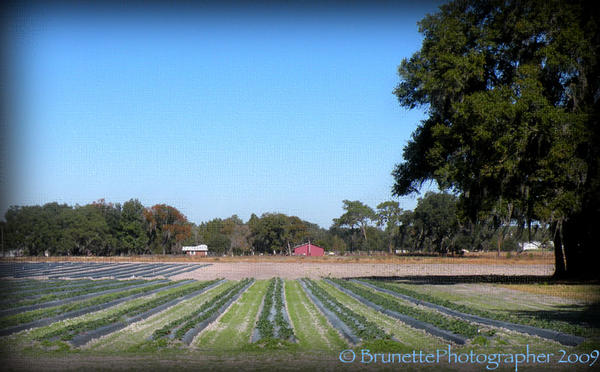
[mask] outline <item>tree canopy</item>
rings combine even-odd
[[[411,57],[403,60],[399,68],[400,82],[394,92],[402,106],[409,108],[424,107],[429,116],[418,125],[403,153],[404,161],[395,167],[393,194],[404,195],[418,191],[425,180],[436,180],[440,188],[460,193],[460,207],[466,217],[475,222],[492,214],[505,223],[528,224],[536,220],[551,224],[554,236],[557,275],[566,276],[580,274],[595,275],[595,260],[599,255],[593,239],[593,221],[600,221],[600,126],[598,122],[600,91],[600,68],[597,57],[600,40],[598,9],[593,1],[569,2],[545,1],[454,1],[440,7],[439,12],[425,17],[419,24],[419,31],[425,36],[421,49]]]

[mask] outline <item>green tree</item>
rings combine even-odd
[[[65,253],[69,255],[83,255],[108,256],[113,253],[111,243],[114,243],[110,232],[110,228],[101,210],[96,205],[90,204],[83,206],[78,206],[63,219],[66,227],[60,245],[68,249]]]
[[[75,254],[73,242],[69,238],[67,231],[75,217],[73,208],[65,204],[53,203],[48,203],[43,206],[11,206],[5,215],[6,221],[5,241],[7,250],[16,250],[21,251],[26,255],[43,255],[47,253],[52,255],[59,254]]]
[[[149,239],[146,230],[147,232],[146,222],[144,218],[144,207],[138,199],[131,199],[123,204],[121,213],[119,239],[122,253],[131,254],[139,254],[148,253],[148,243]]]
[[[225,221],[219,218],[216,218],[207,222],[200,224],[198,231],[199,231],[200,242],[208,246],[210,252],[220,255],[229,253],[231,248],[231,241],[226,233],[226,226]]]
[[[292,255],[292,247],[295,243],[299,243],[304,240],[308,233],[306,224],[297,216],[292,216],[288,217],[284,229],[283,239],[285,242],[285,246],[287,249],[288,255]]]
[[[353,232],[359,228],[364,239],[365,247],[368,242],[367,233],[367,228],[372,222],[377,220],[376,215],[372,208],[359,201],[353,201],[345,200],[343,201],[345,213],[338,218],[333,219],[333,226],[338,227],[347,227]]]
[[[107,251],[107,255],[116,254],[122,252],[121,242],[118,237],[121,235],[121,205],[118,203],[115,204],[105,201],[105,199],[100,199],[90,204],[97,208],[101,213],[108,227],[108,234],[106,238]]]
[[[386,201],[377,205],[377,225],[384,228],[389,241],[388,246],[389,253],[393,253],[394,246],[400,231],[399,230],[401,222],[401,218],[403,211],[399,206],[399,203],[394,201]]]
[[[533,1],[454,1],[440,7],[440,11],[424,18],[418,25],[424,39],[421,49],[410,58],[403,60],[399,68],[401,82],[394,91],[402,105],[409,108],[421,106],[427,109],[428,117],[418,126],[404,150],[404,162],[397,165],[393,173],[395,178],[394,195],[403,195],[417,191],[424,181],[434,179],[442,189],[451,189],[461,193],[460,205],[466,217],[475,222],[481,215],[504,212],[504,224],[528,224],[534,220],[550,224],[554,238],[557,276],[595,275],[600,250],[595,247],[595,225],[600,219],[600,127],[599,123],[600,69],[597,56],[600,43],[599,12],[594,1],[566,2],[555,0]]]
[[[430,243],[431,249],[444,254],[451,250],[454,246],[453,241],[459,229],[456,206],[457,204],[457,198],[453,195],[445,193],[441,193],[427,192],[423,198],[419,198],[416,209],[415,207],[413,218],[421,223],[418,224],[422,227],[422,243],[427,239]]]
[[[237,215],[232,215],[232,216],[224,220],[223,233],[226,235],[230,242],[228,254],[236,254],[240,255],[250,251],[250,244],[249,240],[250,236],[250,227],[242,221]]]

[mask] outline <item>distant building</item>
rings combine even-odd
[[[295,247],[294,248],[294,255],[299,256],[324,256],[324,249],[320,247],[309,242],[308,243],[302,244]]]
[[[194,256],[196,255],[203,256],[207,256],[208,249],[207,245],[201,244],[202,245],[192,246],[183,246],[181,251],[188,255]]]
[[[538,241],[534,241],[530,242],[525,242],[519,243],[519,250],[521,251],[525,251],[540,250],[542,247],[542,243]]]
[[[24,256],[24,250],[22,249],[12,249],[14,250],[10,250],[2,252],[2,256],[5,257],[17,257]]]

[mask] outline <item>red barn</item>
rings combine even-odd
[[[294,255],[313,256],[323,256],[324,254],[324,249],[309,242],[304,244],[294,247]]]

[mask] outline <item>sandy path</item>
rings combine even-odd
[[[214,263],[210,266],[174,276],[170,279],[186,279],[209,280],[217,278],[225,278],[233,280],[238,280],[248,277],[259,279],[266,279],[274,277],[280,277],[288,279],[295,279],[304,277],[317,278],[326,276],[339,277],[394,276],[435,276],[470,275],[504,275],[508,276],[523,275],[536,275],[543,276],[552,275],[554,270],[553,265],[489,265],[467,264],[373,264],[361,263],[357,264],[349,263],[285,263],[279,262],[275,263],[257,262],[238,262],[236,263]]]

